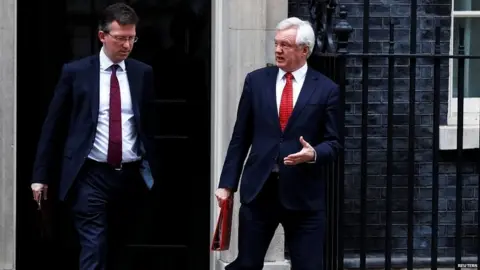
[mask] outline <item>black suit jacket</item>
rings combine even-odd
[[[339,90],[338,86],[328,78],[315,70],[308,68],[303,86],[287,125],[283,133],[280,127],[276,101],[276,80],[279,69],[275,67],[266,67],[247,74],[239,104],[236,121],[224,164],[220,179],[219,187],[237,190],[241,176],[240,197],[241,203],[249,203],[255,198],[274,168],[275,164],[279,164],[279,192],[281,201],[286,208],[294,210],[325,210],[325,180],[323,174],[324,165],[330,163],[336,159],[340,148],[338,130],[338,113]],[[283,161],[284,157],[301,150],[302,146],[299,140],[300,135],[313,146],[317,155],[315,163],[306,163],[293,166],[284,166]],[[245,162],[249,149],[250,153]]]
[[[64,200],[69,190],[91,149],[95,138],[99,107],[100,61],[98,55],[94,55],[64,65],[42,129],[34,164],[33,171],[32,183],[40,183],[49,184],[57,177],[54,169],[60,164],[59,200]],[[148,187],[152,187],[156,173],[155,148],[153,141],[146,134],[153,134],[153,120],[152,113],[148,111],[148,104],[154,100],[154,81],[152,68],[148,65],[133,59],[127,59],[125,62],[130,89],[135,122],[138,138],[143,146],[143,157],[141,173]]]

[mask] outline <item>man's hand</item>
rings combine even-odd
[[[34,182],[31,186],[31,187],[33,194],[33,198],[38,204],[40,208],[41,202],[41,200],[47,200],[47,196],[48,186],[47,184],[35,183]]]
[[[300,138],[300,143],[301,143],[303,147],[301,151],[297,152],[298,153],[291,154],[284,158],[284,164],[287,165],[296,165],[301,163],[310,162],[314,160],[315,156],[315,151],[313,147],[307,142],[303,139],[303,135]]]
[[[215,191],[215,195],[220,206],[220,202],[229,198],[231,194],[231,191],[228,189],[222,188],[220,188]]]

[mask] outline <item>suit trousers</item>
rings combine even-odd
[[[282,205],[279,197],[278,180],[279,182],[278,173],[272,173],[262,189],[254,200],[248,204],[241,204],[239,212],[238,251],[238,257],[224,269],[229,270],[259,270],[263,269],[265,256],[271,241],[279,224],[282,224],[285,234],[286,246],[290,254],[292,270],[324,270],[323,259],[324,253],[325,211],[301,211],[285,209]]]
[[[134,201],[139,199],[140,185],[139,162],[124,165],[121,170],[116,170],[106,163],[101,163],[87,159],[78,176],[67,199],[70,206],[74,225],[78,235],[80,246],[79,270],[96,270],[119,269],[113,258],[123,258],[119,252],[122,252],[132,220],[135,220],[128,215],[133,213],[138,202]]]

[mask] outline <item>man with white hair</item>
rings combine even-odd
[[[292,269],[313,270],[323,269],[323,254],[326,213],[325,198],[325,190],[326,180],[322,173],[323,166],[336,158],[340,148],[338,130],[338,108],[339,90],[337,85],[329,79],[307,65],[307,58],[311,55],[315,41],[314,31],[309,23],[294,17],[283,20],[278,24],[275,39],[276,66],[258,69],[247,74],[238,107],[237,117],[217,190],[215,194],[219,201],[227,199],[232,193],[237,191],[241,175],[238,250],[238,258],[225,268],[231,270],[258,270],[263,268],[265,255],[277,227],[281,223],[285,232],[285,240],[291,256]]]

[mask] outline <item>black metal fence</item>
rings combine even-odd
[[[338,83],[341,89],[341,99],[340,112],[346,112],[346,91],[349,81],[349,77],[347,63],[352,59],[361,60],[361,105],[359,199],[359,255],[348,259],[344,254],[346,241],[354,241],[345,237],[345,222],[344,201],[346,188],[345,183],[345,152],[348,148],[344,149],[338,160],[329,171],[331,181],[327,183],[329,191],[327,201],[329,206],[326,254],[326,269],[348,269],[357,268],[362,269],[423,268],[436,269],[440,267],[448,267],[456,269],[480,269],[480,200],[478,200],[480,188],[480,153],[466,154],[463,144],[464,125],[465,77],[465,61],[480,59],[480,56],[465,55],[464,36],[464,29],[459,29],[458,44],[454,54],[442,54],[440,40],[441,30],[439,26],[434,26],[435,46],[433,54],[416,54],[417,37],[416,12],[416,1],[412,1],[410,37],[410,53],[395,53],[395,30],[392,22],[389,26],[389,40],[388,54],[369,54],[369,24],[368,1],[364,3],[363,53],[348,53],[349,37],[352,29],[347,20],[347,13],[344,6],[340,7],[339,17],[334,28],[324,24],[331,21],[332,11],[336,9],[335,1],[321,1],[322,6],[318,6],[316,11],[317,17],[315,24],[318,36],[316,52],[309,61],[310,66],[322,72]],[[369,62],[378,58],[386,59],[388,64],[387,92],[386,143],[385,203],[384,236],[383,248],[380,256],[369,256],[367,243],[370,239],[367,225],[368,171],[372,169],[368,163],[369,93]],[[417,59],[430,59],[433,63],[433,86],[429,91],[433,92],[433,120],[431,138],[432,143],[430,164],[431,168],[431,220],[425,225],[431,228],[429,258],[414,256],[414,236],[415,216],[414,197],[416,185],[415,153],[416,93]],[[458,62],[457,75],[458,106],[456,154],[452,162],[455,166],[455,190],[454,257],[450,258],[439,255],[439,220],[442,212],[439,208],[439,167],[441,156],[440,149],[441,101],[441,63],[451,59]],[[400,59],[407,62],[409,67],[408,106],[408,138],[406,163],[407,191],[406,255],[400,258],[392,256],[392,228],[394,224],[393,207],[395,198],[393,181],[396,162],[394,158],[394,142],[395,64]],[[466,256],[462,251],[464,236],[462,232],[464,224],[462,223],[464,175],[463,166],[467,155],[476,165],[477,199],[475,209],[475,229],[473,238],[476,252],[475,256]],[[345,113],[340,115],[340,126],[345,127]],[[345,129],[342,129],[342,144],[345,143]],[[333,47],[332,39],[336,41]]]

